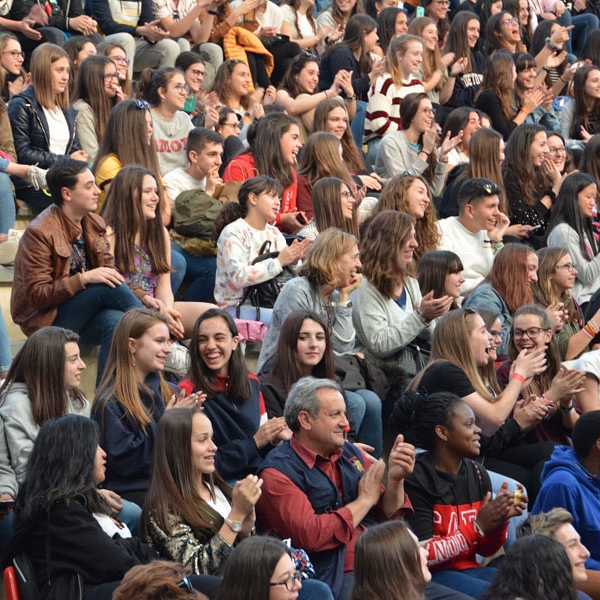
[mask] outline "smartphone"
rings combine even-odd
[[[307,225],[308,223],[306,217],[303,212],[298,212],[298,214],[296,216],[297,221],[303,225]]]
[[[423,17],[425,16],[425,12],[424,7],[420,6],[419,5],[416,9],[416,17]]]

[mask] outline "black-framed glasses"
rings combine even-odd
[[[538,337],[542,331],[549,331],[549,328],[535,327],[531,327],[527,329],[513,329],[513,335],[514,339],[522,339],[526,334],[529,339],[533,339]]]
[[[549,154],[566,154],[566,150],[565,146],[551,147],[549,146],[548,150]]]
[[[347,190],[342,191],[341,194],[343,197],[348,198],[353,198],[354,196],[352,192],[346,189]]]
[[[276,583],[270,582],[269,585],[272,586],[278,586],[283,585],[289,591],[294,591],[295,587],[296,587],[297,583],[300,583],[302,579],[302,575],[301,571],[297,570],[294,575],[282,582],[274,582]]]
[[[205,71],[201,71],[197,69],[192,69],[191,71],[192,75],[196,76],[197,77],[204,77],[205,73]]]
[[[117,72],[113,72],[115,73],[110,73],[104,74],[104,78],[105,80],[114,79],[112,78],[117,79],[119,78],[119,73]]]
[[[141,110],[151,110],[151,106],[147,101],[138,99],[133,100],[135,107]]]
[[[509,17],[500,22],[504,25],[520,24],[519,23],[519,19],[516,17]]]
[[[194,589],[188,577],[184,576],[181,580],[181,581],[177,583],[177,587],[185,590],[190,594],[194,593]]]
[[[494,338],[499,339],[501,339],[501,331],[497,330],[489,330],[489,334]]]
[[[568,262],[563,264],[554,266],[553,268],[554,270],[561,269],[565,269],[569,272],[576,270],[576,263],[572,262]]]
[[[116,63],[121,64],[128,66],[131,62],[129,58],[120,56],[116,56],[118,57],[110,57],[111,60]]]
[[[15,59],[20,56],[23,59],[25,59],[25,52],[21,51],[12,50],[10,51],[3,51],[2,54],[8,54],[14,59]]]

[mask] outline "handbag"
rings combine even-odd
[[[403,392],[410,380],[414,378],[417,373],[425,367],[429,360],[430,356],[430,351],[422,346],[415,342],[411,342],[398,351],[393,356],[383,359],[376,359],[375,362],[378,367],[382,369],[386,376],[390,386],[390,390],[392,398],[397,398],[399,394]]]
[[[240,319],[240,309],[242,305],[248,302],[256,308],[256,320],[260,322],[260,308],[273,308],[279,294],[286,282],[295,277],[294,273],[288,266],[284,266],[281,273],[266,281],[247,287],[241,300],[236,307],[236,317]],[[258,256],[250,263],[254,265],[268,259],[276,258],[280,255],[278,251],[270,252],[271,240],[266,240],[260,247]]]
[[[376,393],[383,402],[386,397],[390,387],[386,374],[378,367],[372,364],[364,358],[355,354],[335,355],[335,370],[341,385],[344,390],[352,391],[364,389],[370,390]]]

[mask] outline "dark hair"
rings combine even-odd
[[[195,64],[200,63],[204,64],[204,61],[201,56],[197,52],[191,51],[182,51],[177,57],[174,66],[181,71],[185,73],[191,66]]]
[[[586,459],[600,437],[600,410],[594,410],[581,415],[574,425],[571,436],[575,453],[577,457],[580,461]]]
[[[302,52],[296,55],[290,62],[288,67],[280,83],[279,88],[288,91],[291,97],[295,98],[300,94],[304,93],[297,82],[297,78],[299,74],[305,67],[308,63],[314,63],[318,66],[320,64],[316,55],[306,52]]]
[[[19,490],[15,505],[15,512],[18,523],[30,519],[39,511],[48,511],[55,502],[63,501],[68,504],[77,498],[82,499],[89,511],[110,514],[109,508],[96,489],[95,472],[95,460],[100,437],[98,425],[94,420],[78,415],[70,414],[46,422],[40,429],[35,441],[29,458],[25,480]]]
[[[271,371],[271,377],[278,377],[287,396],[292,385],[303,376],[297,357],[297,344],[300,331],[305,320],[312,320],[323,328],[325,339],[325,352],[320,362],[312,369],[312,376],[318,378],[335,379],[335,361],[329,332],[326,324],[321,316],[314,312],[306,310],[297,310],[290,313],[286,318],[281,327],[274,355],[275,359]]]
[[[459,256],[452,251],[442,250],[432,250],[424,254],[420,259],[417,265],[417,277],[422,296],[433,290],[433,298],[439,298],[446,295],[445,286],[445,279],[447,275],[462,272],[464,268],[463,264]],[[458,308],[455,301],[451,309]]]
[[[472,51],[468,43],[467,32],[469,21],[473,20],[478,21],[481,25],[481,20],[477,14],[469,11],[461,11],[456,14],[452,20],[445,45],[444,45],[442,54],[446,54],[451,52],[455,54],[455,60],[465,57],[468,62],[465,72],[472,72]]]
[[[550,537],[539,535],[532,535],[518,539],[506,554],[504,560],[500,563],[497,573],[486,592],[481,596],[481,600],[513,600],[517,597],[530,600],[576,600],[578,597],[573,580],[572,569],[566,550],[561,543]]]
[[[217,375],[209,369],[199,352],[199,327],[206,319],[219,318],[224,321],[232,337],[239,337],[239,332],[231,315],[223,309],[214,308],[205,311],[199,316],[194,325],[189,349],[190,359],[190,367],[188,375],[195,389],[204,391],[209,399],[214,397],[219,393],[216,387]],[[241,346],[238,344],[236,349],[232,351],[228,366],[228,395],[238,401],[245,401],[251,398],[251,386],[248,376],[248,372]]]
[[[157,426],[153,456],[153,460],[148,489],[145,500],[140,525],[141,537],[148,537],[148,525],[150,518],[154,519],[160,529],[170,535],[172,531],[170,514],[178,515],[193,530],[196,537],[201,543],[207,543],[218,531],[223,524],[223,519],[208,519],[205,502],[198,493],[196,476],[192,456],[192,433],[194,416],[199,415],[209,419],[204,412],[195,408],[174,408],[165,412],[159,421]],[[231,489],[216,472],[212,474],[203,474],[202,479],[209,489],[214,500],[215,482],[231,503]]]
[[[161,67],[156,70],[148,68],[143,70],[138,81],[136,92],[137,97],[147,100],[151,106],[155,107],[159,106],[161,102],[161,98],[158,92],[161,88],[166,91],[168,85],[173,77],[178,74],[183,75],[182,71],[174,67]]]
[[[361,52],[358,59],[359,71],[360,76],[366,75],[370,72],[373,62],[370,53],[366,50],[365,41],[365,35],[377,29],[377,22],[373,18],[366,14],[353,14],[346,24],[343,38],[339,44],[346,46],[354,52]],[[361,0],[357,0],[357,8],[361,4]],[[337,46],[333,45],[328,51],[328,53]]]
[[[536,64],[535,59],[530,53],[526,52],[517,52],[513,54],[513,58],[517,73],[532,68],[536,68]]]
[[[600,71],[600,66],[590,65],[585,65],[576,70],[573,80],[573,86],[574,108],[572,121],[569,133],[572,138],[581,139],[580,127],[582,126],[589,130],[590,128],[590,116],[593,122],[597,122],[600,117],[600,99],[588,99],[585,90],[585,84],[589,75],[594,71]],[[588,101],[593,101],[592,109],[588,108]]]
[[[227,59],[218,67],[213,84],[212,89],[217,95],[220,102],[227,105],[231,78],[235,68],[239,65],[248,66],[242,60],[236,59]],[[249,95],[241,97],[241,104],[244,109],[249,110]],[[225,3],[220,5],[225,7]]]
[[[291,553],[288,547],[281,541],[271,537],[261,536],[247,537],[239,543],[228,558],[222,573],[222,580],[216,600],[264,600],[269,597],[270,587],[270,580],[280,559],[286,554],[291,557]]]
[[[195,127],[189,131],[188,135],[186,152],[189,160],[189,152],[194,151],[200,154],[208,143],[219,144],[223,145],[223,138],[216,132],[210,129],[203,127]]]
[[[429,100],[428,94],[422,92],[420,93],[412,93],[405,96],[400,107],[400,115],[403,130],[406,130],[411,126],[423,100]],[[437,163],[436,152],[431,152],[427,158],[429,166],[421,175],[431,184],[433,183],[434,172]],[[423,133],[419,137],[418,143],[422,145]]]
[[[39,427],[49,420],[66,415],[69,411],[69,398],[73,399],[76,406],[82,408],[88,403],[80,389],[68,390],[65,385],[64,372],[66,357],[66,344],[70,342],[79,343],[79,335],[70,330],[53,326],[47,326],[36,331],[29,337],[16,355],[0,388],[0,406],[5,404],[7,397],[15,383],[25,384],[31,405],[34,424]]]
[[[511,17],[513,16],[506,10],[502,10],[502,11],[491,16],[488,20],[485,27],[485,35],[488,54],[492,56],[494,52],[507,48],[501,44],[498,36],[501,32],[502,21],[506,16]]]
[[[377,29],[379,37],[379,44],[385,56],[388,47],[391,41],[395,36],[396,19],[399,13],[405,13],[403,9],[396,7],[387,7],[378,14],[377,21]]]
[[[66,156],[61,156],[50,168],[46,174],[46,181],[53,201],[57,206],[62,206],[64,202],[62,194],[62,188],[66,187],[72,191],[78,183],[79,175],[88,169],[88,164],[84,161],[76,160]]]
[[[593,184],[597,186],[597,181],[586,173],[572,173],[564,179],[554,205],[546,233],[547,237],[558,224],[565,223],[576,232],[579,238],[579,248],[584,258],[589,261],[599,252],[593,228],[592,219],[584,216],[581,210],[578,200],[578,194],[587,187]]]
[[[582,50],[579,57],[582,60],[589,59],[593,65],[600,66],[600,30],[594,29],[587,34]]]
[[[462,212],[467,204],[476,205],[485,199],[501,193],[501,188],[489,180],[484,178],[472,178],[465,181],[461,184],[458,193],[460,211]]]
[[[428,394],[423,390],[411,390],[403,393],[395,403],[389,421],[389,426],[394,436],[402,434],[406,441],[426,450],[433,451],[439,438],[435,430],[436,426],[441,425],[448,428],[456,407],[460,404],[465,404],[461,398],[454,393],[446,392],[439,392]]]
[[[445,139],[447,133],[451,131],[451,137],[455,136],[468,125],[471,113],[477,112],[475,108],[466,106],[462,107],[456,108],[446,117],[441,135],[441,140]]]

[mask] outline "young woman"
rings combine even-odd
[[[77,160],[87,160],[87,154],[81,149],[75,126],[75,112],[69,102],[68,84],[69,80],[69,59],[64,50],[56,45],[46,43],[37,47],[32,55],[30,68],[32,85],[11,100],[8,111],[18,160],[21,164],[36,165],[47,170],[61,155],[68,155]],[[51,203],[51,199],[41,190],[37,190],[22,180],[16,178],[15,185],[17,196],[28,204],[34,212],[39,213]]]
[[[502,52],[498,52],[489,57],[484,73],[483,80],[474,106],[490,116],[493,128],[500,133],[506,141],[516,127],[523,124],[529,115],[541,105],[546,95],[539,89],[534,89],[527,93],[522,100],[523,104],[520,108],[516,109],[515,82],[516,70],[512,55]]]
[[[283,188],[283,193],[278,192],[281,196],[281,205],[276,212],[276,225],[288,233],[295,233],[304,223],[298,220],[297,201],[297,179],[295,167],[297,155],[301,147],[299,127],[295,118],[281,113],[273,113],[262,118],[257,127],[253,149],[240,155],[229,162],[225,169],[223,180],[227,182],[231,181],[242,182],[258,175],[267,176],[278,180]],[[280,152],[273,152],[277,147]]]
[[[132,538],[122,523],[110,519],[111,510],[96,487],[105,479],[106,455],[99,445],[98,425],[84,416],[71,414],[47,422],[40,429],[32,450],[25,478],[15,504],[15,527],[7,555],[9,561],[25,553],[31,563],[34,578],[31,583],[37,587],[36,597],[57,598],[83,597],[110,600],[114,591],[127,571],[133,566],[151,561],[155,554],[136,538]]]
[[[169,67],[163,67],[155,71],[148,69],[144,70],[138,83],[136,92],[138,97],[147,101],[151,107],[154,136],[153,142],[157,153],[160,172],[163,176],[168,172],[178,167],[185,167],[188,162],[186,151],[187,136],[193,126],[189,117],[183,110],[187,96],[187,86],[182,72],[177,69]]]
[[[350,19],[356,15],[364,15],[365,11],[361,0],[351,0],[348,2],[341,2],[338,0],[332,0],[331,4],[320,13],[317,18],[317,26],[321,29],[328,27],[330,28],[329,39],[325,39],[325,43],[333,44],[338,41],[344,34]]]
[[[364,140],[368,145],[369,149],[368,154],[369,161],[374,165],[380,141],[383,137],[402,129],[402,125],[400,117],[400,109],[402,101],[408,94],[421,92],[425,90],[417,74],[421,68],[423,49],[423,41],[415,35],[405,34],[393,38],[389,44],[384,63],[384,71],[373,83],[369,91],[369,97],[365,122],[365,131]]]
[[[485,600],[512,600],[518,597],[543,598],[549,600],[576,600],[580,598],[574,585],[572,569],[567,552],[559,541],[543,535],[531,535],[519,539],[508,551],[504,560],[499,566],[497,574],[487,591],[481,598]]]
[[[477,424],[473,409],[455,393],[439,392],[424,396],[410,395],[395,407],[395,433],[412,433],[425,452],[418,455],[413,473],[406,478],[405,486],[415,512],[407,520],[428,553],[428,565],[431,570],[433,581],[478,598],[487,588],[496,571],[493,567],[481,567],[476,558],[476,554],[487,556],[494,554],[502,545],[506,538],[508,519],[521,514],[526,506],[524,501],[516,499],[505,483],[494,499],[490,500],[492,487],[487,470],[474,460],[480,455],[481,428]],[[445,319],[456,314],[462,321],[463,315],[456,311]],[[457,517],[460,525],[453,521]]]
[[[63,46],[63,48],[69,57],[71,69],[70,72],[69,89],[69,93],[72,94],[74,90],[74,84],[81,64],[86,58],[97,54],[96,46],[86,37],[78,35],[75,35],[68,38]]]
[[[400,112],[403,129],[383,138],[377,151],[376,171],[379,176],[385,178],[407,171],[415,175],[423,175],[432,189],[433,195],[440,195],[443,189],[448,163],[448,153],[459,144],[462,138],[462,132],[452,138],[448,134],[442,141],[438,155],[436,144],[439,127],[435,121],[435,111],[430,100],[425,93],[414,93],[405,97],[401,105]]]
[[[186,398],[183,392],[177,397],[161,375],[166,359],[170,352],[170,335],[166,318],[158,312],[147,309],[134,309],[126,313],[120,321],[115,331],[106,367],[93,404],[92,416],[100,427],[102,446],[107,452],[106,485],[141,506],[147,489],[154,446],[157,424],[164,412],[175,406],[196,406],[203,395],[192,394]]]
[[[533,36],[537,23],[535,16],[529,5],[528,0],[505,0],[503,8],[514,18],[516,18],[520,27],[520,35],[523,47],[530,49]]]
[[[537,248],[544,246],[544,238],[551,210],[562,183],[562,176],[556,166],[548,157],[547,134],[541,125],[525,124],[516,128],[506,145],[504,162],[502,166],[505,193],[508,200],[511,225],[518,224],[529,225],[536,230],[529,238],[532,245]]]
[[[194,389],[203,399],[202,409],[210,420],[214,431],[213,440],[217,448],[215,456],[215,469],[226,481],[234,481],[256,471],[269,450],[280,441],[292,436],[282,417],[267,420],[258,379],[247,370],[236,325],[228,313],[219,309],[212,309],[200,316],[195,325],[190,348],[190,369],[187,378],[180,383],[182,389],[191,393]]]
[[[235,543],[251,535],[255,520],[254,507],[260,496],[262,481],[253,475],[249,475],[232,489],[221,477],[215,467],[215,455],[218,449],[213,440],[213,429],[209,418],[200,410],[192,408],[170,410],[160,421],[157,430],[153,465],[141,523],[141,535],[162,559],[175,561],[197,574],[219,575]],[[237,532],[237,523],[242,526]]]
[[[590,65],[585,65],[576,70],[573,82],[573,101],[566,103],[561,114],[561,132],[569,146],[582,148],[591,136],[596,133],[600,133],[600,68]]]
[[[423,600],[425,585],[432,579],[427,564],[427,551],[419,546],[416,536],[403,522],[394,520],[369,527],[359,538],[355,548],[354,586],[350,600]],[[388,569],[389,562],[393,562],[396,568]]]
[[[564,248],[557,247],[542,248],[537,252],[539,261],[538,278],[534,292],[536,300],[544,307],[562,304],[564,308],[566,318],[561,329],[557,334],[557,341],[560,355],[562,360],[574,360],[589,350],[595,336],[594,331],[598,329],[596,324],[600,322],[600,310],[597,310],[588,323],[584,323],[584,315],[577,301],[572,297],[571,293],[575,285],[578,272],[577,267],[568,251]]]
[[[17,38],[12,33],[6,32],[0,35],[0,81],[2,82],[0,86],[1,92],[0,94],[4,102],[8,103],[13,96],[20,93],[24,89],[27,79],[27,75],[23,67],[25,55]]]
[[[230,59],[222,63],[217,71],[212,91],[216,93],[220,102],[226,106],[233,109],[244,121],[245,125],[251,122],[251,113],[253,98],[250,93],[250,87],[252,80],[248,67],[243,61],[235,59]]]
[[[363,353],[367,359],[383,369],[391,380],[412,377],[420,367],[416,365],[416,371],[407,373],[401,366],[405,354],[420,354],[420,345],[428,346],[433,320],[449,311],[453,298],[447,295],[435,299],[432,292],[422,297],[416,279],[410,276],[413,266],[413,254],[418,245],[415,237],[414,222],[410,216],[394,211],[385,211],[378,214],[370,223],[361,239],[361,257],[364,279],[353,296],[353,320],[357,337],[356,351]]]
[[[350,184],[343,180],[336,177],[325,177],[316,182],[312,191],[311,200],[314,213],[313,219],[302,229],[298,232],[298,236],[313,240],[317,238],[320,233],[331,227],[338,228],[358,237],[359,231],[359,216],[356,207],[356,200],[352,190],[355,186]],[[339,194],[340,201],[336,202],[335,197]]]
[[[203,84],[206,88],[205,77],[207,76],[206,67],[200,55],[196,52],[189,51],[185,51],[180,53],[175,62],[175,68],[179,69],[184,75],[185,83],[188,89],[183,111],[192,118],[205,110],[205,101],[209,99],[207,93],[202,88]]]
[[[483,79],[483,75],[487,57],[477,49],[480,33],[480,21],[477,15],[469,11],[461,11],[453,18],[446,42],[442,49],[442,56],[453,52],[455,62],[465,58],[465,67],[461,75],[457,78],[450,98],[445,106],[456,108],[463,106],[474,106],[476,94]]]
[[[475,288],[465,301],[465,305],[475,309],[480,308],[497,311],[501,316],[502,324],[502,343],[498,351],[500,356],[506,356],[508,348],[512,323],[512,317],[517,309],[524,304],[533,304],[533,287],[537,280],[538,260],[534,250],[530,246],[519,244],[507,244],[495,254],[491,271],[481,284]]]
[[[454,61],[454,56],[450,54],[441,55],[438,40],[438,33],[437,26],[434,20],[428,17],[417,17],[411,21],[408,32],[423,39],[423,63],[417,74],[417,78],[422,81],[425,91],[434,104],[445,104],[451,97],[456,79],[463,71],[466,65],[466,58],[463,57],[460,61]]]
[[[469,146],[473,133],[481,128],[481,120],[479,111],[466,107],[461,107],[452,111],[447,117],[442,130],[442,140],[450,132],[451,137],[458,135],[461,130],[463,134],[459,145],[452,149],[448,155],[448,169],[449,173],[455,166],[470,162]],[[473,160],[478,160],[476,155]]]
[[[251,537],[241,542],[234,550],[230,556],[223,571],[223,578],[216,600],[294,600],[298,597],[299,591],[302,587],[302,574],[297,570],[292,558],[290,550],[284,543],[273,537]]]
[[[438,0],[424,0],[422,5],[424,9],[424,16],[432,19],[436,24],[440,48],[444,45],[446,41],[450,27],[450,21],[448,17],[449,4]]]
[[[407,14],[403,9],[396,7],[387,7],[380,12],[377,18],[377,28],[379,39],[378,43],[382,56],[386,55],[390,43],[393,38],[398,35],[402,35],[408,33],[408,18]]]
[[[289,36],[291,41],[295,42],[303,49],[316,55],[316,51],[326,37],[329,37],[330,42],[338,41],[342,34],[341,29],[334,32],[334,28],[329,25],[322,27],[318,27],[315,18],[314,0],[287,0],[280,5],[280,10],[284,20],[288,23],[290,30]]]
[[[549,132],[547,136],[548,146],[548,154],[550,159],[557,167],[562,176],[571,173],[575,168],[574,162],[571,153],[567,150],[564,139],[560,133],[553,132]],[[589,174],[595,176],[595,172],[589,172],[588,165],[597,163],[594,158],[593,163],[589,157],[585,150],[580,161],[580,170]],[[598,175],[600,175],[600,164],[599,166]],[[596,139],[600,142],[600,136]],[[585,144],[587,149],[589,144]],[[597,153],[592,156],[597,156]]]
[[[142,167],[131,165],[122,169],[113,180],[101,213],[107,224],[107,234],[117,269],[121,272],[145,307],[160,311],[167,319],[171,334],[177,338],[190,338],[196,318],[205,310],[215,306],[207,303],[185,302],[175,302],[170,279],[171,250],[169,235],[157,212],[160,202],[160,183],[152,172]]]
[[[117,43],[109,41],[104,41],[97,46],[97,53],[108,57],[115,63],[119,74],[119,84],[125,98],[130,98],[132,94],[129,71],[130,60],[128,57],[124,47]]]
[[[451,296],[454,300],[449,310],[454,310],[458,308],[457,300],[460,296],[460,289],[465,280],[462,274],[463,269],[463,265],[460,257],[451,251],[439,250],[431,250],[422,255],[417,266],[417,278],[422,295],[426,295],[433,291],[433,298],[438,298],[445,295]]]
[[[297,207],[309,221],[313,216],[313,208],[311,196],[314,185],[324,177],[334,177],[343,180],[355,195],[353,199],[361,199],[364,195],[364,190],[357,191],[356,185],[347,168],[341,155],[342,149],[339,139],[332,133],[320,131],[310,135],[303,147],[298,167],[298,184]]]
[[[416,239],[419,246],[413,251],[416,264],[425,253],[436,248],[440,241],[440,234],[435,224],[437,217],[429,185],[423,177],[418,175],[402,174],[393,177],[385,184],[378,202],[375,206],[370,218],[374,217],[381,212],[390,210],[402,212],[412,217],[415,223]]]
[[[513,360],[523,351],[529,352],[545,348],[547,360],[546,369],[528,382],[522,391],[522,398],[526,401],[533,396],[545,400],[547,411],[543,420],[528,431],[522,442],[526,444],[549,441],[563,445],[570,445],[570,433],[579,416],[574,407],[574,395],[583,390],[584,373],[576,370],[567,370],[561,366],[561,360],[551,322],[544,308],[536,305],[524,305],[516,311],[513,322],[509,359]],[[497,370],[500,382],[508,382],[512,363],[507,361]]]
[[[265,363],[259,375],[264,396],[268,416],[283,416],[285,402],[291,388],[301,377],[310,376],[320,378],[335,379],[335,363],[332,345],[325,321],[318,314],[304,310],[291,312],[282,324],[275,353],[272,358]],[[382,402],[375,392],[367,389],[358,389],[353,391],[345,390],[346,402],[355,423],[358,440],[373,447],[374,457],[381,458],[383,441],[381,409]]]
[[[523,44],[521,38],[521,31],[518,18],[513,17],[508,11],[504,10],[491,16],[486,25],[486,44],[488,52],[492,55],[499,50],[507,50],[510,54],[524,50]]]
[[[342,157],[350,173],[354,175],[358,175],[363,183],[367,183],[365,176],[367,173],[364,158],[361,150],[354,140],[349,126],[350,120],[348,111],[346,106],[341,98],[336,97],[330,98],[320,103],[315,109],[313,123],[314,131],[323,131],[334,134],[340,141],[342,146]],[[375,175],[371,172],[371,176]]]
[[[593,232],[592,219],[596,208],[597,184],[596,180],[586,173],[571,173],[564,181],[560,189],[548,228],[548,246],[564,248],[572,258],[577,267],[572,295],[584,311],[587,304],[597,288],[595,281],[598,275],[600,266],[600,256],[596,239]]]
[[[301,140],[304,142],[309,134],[315,131],[313,122],[314,110],[319,103],[328,98],[338,96],[342,90],[348,99],[355,95],[351,83],[351,74],[347,71],[339,71],[335,76],[329,90],[317,91],[319,79],[319,63],[316,56],[306,53],[302,53],[295,57],[291,62],[281,82],[274,101],[282,106],[288,114],[298,117],[301,130]],[[351,111],[351,120],[356,115],[356,103],[348,100],[348,107]]]
[[[233,315],[239,312],[240,318],[260,320],[268,325],[272,312],[272,307],[254,307],[247,298],[246,289],[252,286],[274,278],[281,274],[284,268],[297,262],[303,256],[311,240],[299,241],[295,240],[288,246],[281,232],[269,223],[276,218],[282,187],[278,181],[263,175],[246,180],[239,189],[238,198],[239,203],[231,215],[232,221],[219,231],[215,229],[215,237],[218,233],[217,248],[217,266],[214,295],[218,305]],[[278,256],[265,259],[253,264],[265,242],[270,246],[269,252],[279,252]]]
[[[260,372],[266,360],[274,354],[282,325],[288,315],[295,310],[307,310],[318,314],[328,325],[328,330],[334,351],[339,355],[353,351],[355,334],[352,322],[352,304],[349,296],[358,286],[363,278],[360,272],[361,265],[356,237],[337,229],[332,228],[322,232],[311,246],[305,257],[296,277],[288,281],[282,289],[274,306],[272,320],[263,343],[257,365],[257,372]]]
[[[535,56],[538,69],[545,72],[542,81],[547,87],[552,89],[555,95],[559,95],[568,88],[575,75],[575,70],[571,70],[565,45],[565,40],[568,40],[569,32],[556,21],[550,20],[543,20],[536,27],[532,40],[530,51],[531,55]],[[548,36],[552,39],[547,47],[545,41]]]
[[[105,56],[92,55],[83,61],[78,71],[73,93],[74,102],[73,106],[78,111],[77,120],[77,131],[83,150],[87,153],[89,162],[93,162],[97,155],[99,143],[104,134],[111,110],[124,96],[118,83],[119,75],[114,62]]]

